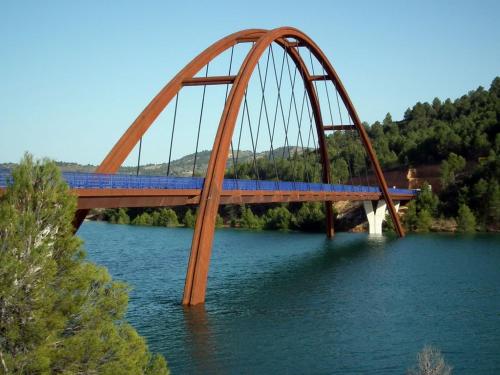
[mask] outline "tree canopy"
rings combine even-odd
[[[27,154],[18,167],[13,170],[13,180],[0,202],[0,367],[4,373],[23,374],[78,373],[121,374],[168,374],[164,358],[150,353],[144,340],[124,319],[128,301],[128,287],[120,282],[113,281],[105,268],[97,266],[85,260],[80,240],[73,235],[72,223],[76,207],[76,199],[70,193],[55,164],[47,160],[35,161]]]

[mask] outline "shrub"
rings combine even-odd
[[[296,215],[295,224],[298,229],[305,231],[320,231],[324,229],[325,225],[325,214],[323,210],[323,204],[319,202],[309,202],[307,203],[303,203],[301,207],[298,211]]]
[[[240,227],[244,228],[253,229],[262,229],[263,225],[263,223],[261,219],[257,216],[253,214],[252,210],[248,207],[242,207],[241,217],[239,221]]]
[[[190,228],[194,228],[196,220],[196,216],[192,213],[191,209],[188,209],[185,214],[183,220],[183,222],[185,226]]]
[[[133,219],[131,223],[132,225],[151,226],[154,224],[154,217],[148,213],[147,212],[143,212],[143,213],[137,216]]]
[[[442,355],[440,351],[436,348],[432,346],[425,346],[422,351],[417,354],[417,362],[416,366],[412,369],[408,370],[408,375],[450,375],[452,372],[452,367],[446,364]]]
[[[470,233],[475,231],[476,225],[476,220],[474,215],[467,205],[461,203],[458,210],[457,225],[457,231]]]
[[[218,228],[222,228],[224,224],[223,218],[218,214],[217,214],[216,218],[215,227]]]
[[[158,213],[157,219],[155,220],[154,225],[158,226],[169,227],[174,227],[179,225],[179,220],[178,222],[177,214],[172,209],[168,208],[162,208]]]
[[[269,229],[288,230],[290,227],[292,215],[286,207],[281,206],[268,210],[264,216],[264,228]]]

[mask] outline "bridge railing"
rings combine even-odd
[[[199,190],[203,188],[204,178],[200,177],[141,176],[118,174],[107,174],[72,172],[64,172],[63,175],[69,186],[74,189],[150,189]],[[293,191],[330,192],[362,193],[380,193],[379,187],[373,186],[330,184],[265,180],[224,179],[223,184],[223,190],[236,190]],[[0,170],[0,187],[6,187],[12,179],[10,170]],[[418,191],[409,189],[389,188],[390,194],[412,195],[416,195]]]

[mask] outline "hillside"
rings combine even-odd
[[[192,176],[195,154],[189,154],[171,162],[169,174],[173,176]],[[63,172],[94,172],[98,166],[89,164],[84,165],[73,162],[69,162],[57,161],[56,163]],[[140,175],[166,175],[168,166],[166,162],[158,164],[148,164],[140,166]],[[196,163],[195,175],[203,176],[206,172],[211,152],[207,150],[198,152]],[[253,161],[252,151],[246,150],[241,150],[235,153],[235,160],[237,155],[237,164],[245,164]],[[289,153],[287,147],[279,147],[274,150],[274,154],[276,158],[288,158]],[[134,166],[128,166],[120,168],[118,173],[125,174],[135,174],[138,169]],[[256,159],[270,158],[270,151],[265,151],[256,153]],[[232,154],[229,154],[226,166],[229,170],[233,168],[233,159]],[[16,165],[13,163],[0,163],[0,169],[10,169]],[[289,147],[290,153],[295,153],[302,154],[303,149],[299,147]]]

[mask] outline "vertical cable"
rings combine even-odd
[[[283,52],[283,56],[279,81],[278,78],[273,49],[271,45],[271,55],[272,59],[275,78],[276,83],[277,87],[277,96],[276,105],[273,124],[272,138],[274,141],[275,130],[278,111],[278,107],[281,111],[282,119],[284,126],[285,124],[285,117],[281,97],[281,93],[280,93],[283,76],[286,51]],[[288,139],[285,133],[285,146],[289,151],[289,146]]]
[[[309,141],[311,137],[312,136],[314,148],[316,156],[316,162],[315,170],[318,169],[318,176],[320,176],[321,176],[321,163],[321,157],[318,150],[319,146],[319,142],[316,142],[315,133],[315,132],[313,128],[313,117],[311,109],[309,104],[309,100],[307,100],[306,103],[306,107],[308,111],[309,123],[308,145],[309,145]],[[323,182],[321,178],[322,177],[319,177],[319,181]],[[318,168],[316,168],[317,165]]]
[[[139,174],[140,162],[141,155],[142,143],[142,136],[140,139],[139,146],[138,159],[136,172],[136,176],[140,175]]]
[[[276,159],[274,153],[274,149],[272,141],[271,130],[268,111],[267,109],[267,105],[265,97],[265,90],[267,83],[267,79],[269,67],[270,57],[270,50],[271,46],[269,46],[267,53],[266,70],[265,68],[264,82],[262,79],[262,75],[259,62],[257,65],[257,67],[262,95],[262,102],[264,107],[264,111],[266,118],[266,120],[270,142],[270,150],[269,155],[270,159],[272,159],[276,177],[277,181],[277,185],[276,186],[279,190],[279,175],[276,163]]]
[[[237,180],[237,174],[235,158],[233,142],[232,138],[231,141],[230,145],[231,149],[231,153],[233,165],[234,178]],[[228,72],[228,76],[232,75],[231,74],[232,66],[234,51],[234,44],[231,48],[230,60]],[[224,108],[227,101],[227,98],[229,90],[229,84],[227,84],[226,87],[224,104]]]
[[[307,148],[309,148],[311,138],[313,139],[313,143],[315,156],[314,162],[313,173],[314,176],[316,174],[316,170],[318,170],[318,181],[322,182],[321,173],[321,158],[318,151],[319,145],[319,139],[317,144],[316,142],[315,133],[313,129],[313,116],[311,112],[310,103],[309,105],[310,100],[308,99],[306,102],[306,107],[308,112],[309,122],[309,127],[307,144]],[[300,49],[298,46],[297,50],[298,56],[302,59],[301,52],[300,54]],[[313,175],[312,179],[316,181]]]
[[[349,156],[347,153],[347,164],[349,176],[348,182],[350,178],[351,184],[352,186],[353,184],[353,167],[351,167],[351,161]],[[343,140],[346,142],[347,152],[349,151],[350,147],[349,133],[347,133],[351,130],[344,130],[342,134],[343,136]],[[338,90],[335,84],[334,84],[336,96],[337,105],[339,113],[341,124],[343,124],[343,122],[339,99]]]
[[[256,145],[254,141],[253,133],[252,128],[250,116],[248,103],[247,100],[247,91],[245,91],[244,100],[244,106],[243,110],[245,111],[246,108],[247,117],[252,145],[253,153],[253,159],[254,169],[256,176],[257,180],[261,180],[260,179],[257,166],[256,157]]]
[[[311,66],[311,68],[313,75],[315,75],[314,66],[311,49],[307,49],[309,50],[309,54]],[[314,89],[315,87],[316,94],[318,98],[318,103],[319,101],[319,90],[318,90],[316,81],[313,82]],[[329,181],[332,181],[332,177],[331,172],[332,174],[332,168],[328,168],[330,173],[328,177]],[[328,160],[324,161],[325,165],[327,162],[329,165],[330,161],[329,158]],[[326,142],[325,140],[325,147],[327,147]],[[320,110],[321,112],[321,108],[320,106]],[[320,130],[323,131],[324,133],[324,130]],[[320,125],[323,126],[323,124]],[[319,143],[319,138],[318,141]]]
[[[206,83],[203,88],[202,102],[201,107],[199,120],[197,136],[195,154],[194,159],[192,176],[194,177],[196,165],[199,142],[199,139],[200,133],[203,114],[205,97],[206,91]],[[207,63],[205,75],[205,77],[209,77],[208,76],[209,63]]]
[[[323,80],[325,89],[329,110],[331,120],[331,124],[334,125],[333,115],[332,112],[330,99],[328,89],[327,83],[326,79]],[[323,75],[326,76],[326,72],[324,68],[324,66],[322,66]]]
[[[171,159],[173,144],[174,133],[175,129],[177,112],[178,102],[179,93],[177,93],[176,96],[174,112],[173,123],[171,137],[169,153],[169,156],[167,170],[167,176],[169,176],[170,171]]]

